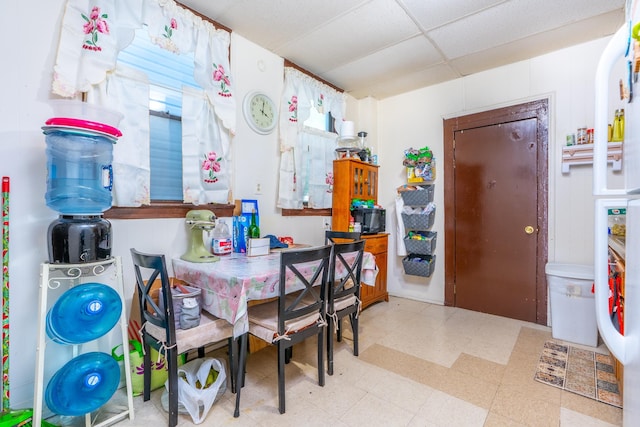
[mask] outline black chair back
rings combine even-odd
[[[330,276],[330,271],[332,247],[328,245],[319,248],[285,252],[281,252],[280,287],[278,326],[278,333],[283,336],[286,332],[285,322],[306,316],[315,312],[320,312],[321,317],[325,318],[327,291],[327,283]],[[289,271],[294,274],[298,283],[304,286],[301,292],[297,293],[295,298],[286,297],[286,282]],[[311,273],[308,269],[312,268]]]
[[[148,322],[165,329],[167,333],[166,340],[167,346],[173,346],[176,342],[173,302],[171,295],[171,288],[164,255],[147,254],[131,249],[138,294],[138,302],[140,306],[141,319],[143,323]],[[161,282],[162,309],[156,303],[151,293],[154,282],[159,278]],[[149,278],[145,281],[143,278],[143,269],[150,273]]]
[[[354,241],[361,239],[361,233],[355,232],[348,232],[327,230],[325,233],[325,245],[327,244],[336,243],[336,239],[338,242],[347,240]]]
[[[361,275],[364,253],[364,239],[349,243],[336,243],[333,248],[331,275],[328,300],[330,305],[330,312],[333,312],[333,304],[336,299],[340,299],[354,294],[359,300],[360,294],[360,285]],[[344,270],[346,275],[340,278],[336,277],[336,270]],[[354,258],[345,256],[351,253],[356,253]]]

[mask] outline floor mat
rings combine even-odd
[[[622,401],[614,369],[614,362],[611,356],[559,343],[552,340],[545,342],[536,373],[534,379],[540,382],[602,402],[617,407],[622,408]]]

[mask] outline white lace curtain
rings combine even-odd
[[[285,67],[284,88],[280,110],[280,147],[281,153],[278,202],[278,207],[289,209],[303,209],[304,193],[309,195],[308,208],[331,208],[333,181],[332,164],[337,134],[319,131],[305,127],[304,123],[310,116],[310,111],[312,107],[322,114],[330,112],[335,121],[338,133],[343,120],[345,103],[344,94],[305,74],[291,67]]]
[[[68,0],[63,18],[52,89],[54,93],[63,97],[74,97],[83,92],[88,93],[88,101],[120,111],[125,117],[119,127],[123,134],[114,147],[114,206],[138,206],[149,203],[150,176],[149,169],[148,86],[144,76],[136,75],[134,71],[116,67],[118,53],[133,41],[135,30],[145,25],[153,42],[162,48],[178,53],[194,52],[194,79],[202,87],[202,92],[182,94],[187,107],[182,115],[197,114],[198,120],[187,116],[183,123],[183,186],[184,201],[195,203],[227,203],[230,189],[229,144],[235,128],[236,104],[229,63],[229,32],[215,29],[211,24],[178,5],[172,0]]]

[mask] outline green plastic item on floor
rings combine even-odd
[[[0,413],[0,427],[32,427],[33,417],[33,410],[29,409],[23,410],[12,410],[8,412]],[[43,420],[41,422],[41,427],[56,427],[55,425]]]

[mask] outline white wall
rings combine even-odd
[[[396,222],[394,217],[396,188],[404,184],[403,151],[407,148],[429,146],[434,153],[439,173],[435,183],[436,220],[433,229],[438,232],[435,272],[430,279],[404,275],[400,257],[394,253],[390,255],[388,289],[391,294],[436,303],[444,303],[444,203],[442,170],[443,148],[443,119],[501,107],[537,99],[548,98],[550,110],[549,139],[549,237],[549,262],[591,263],[593,259],[593,219],[592,174],[589,166],[572,167],[569,174],[561,174],[561,149],[566,141],[566,134],[573,133],[580,127],[594,127],[594,92],[593,85],[597,61],[608,39],[602,39],[467,77],[403,94],[377,102],[377,141],[381,164],[379,196],[382,204],[389,210],[387,225],[392,233],[390,237],[390,251],[394,251],[397,238],[394,232]],[[625,105],[611,97],[610,111]],[[613,185],[620,182],[620,174],[610,175]],[[617,77],[611,87],[616,91]]]
[[[3,101],[0,106],[0,175],[11,177],[10,260],[10,383],[12,408],[30,407],[32,403],[38,318],[37,307],[39,295],[39,265],[48,258],[46,238],[48,226],[58,215],[45,206],[46,173],[44,136],[40,128],[53,112],[46,102],[53,97],[50,92],[53,68],[64,5],[64,0],[52,0],[39,5],[39,13],[35,14],[28,2],[11,2],[4,6],[0,19],[0,34],[4,41],[0,85]],[[323,243],[322,217],[281,217],[276,207],[279,160],[279,144],[276,132],[265,136],[254,133],[242,118],[242,102],[244,95],[254,90],[261,90],[278,100],[282,89],[283,73],[283,59],[233,34],[232,38],[231,65],[234,78],[238,117],[236,134],[231,145],[235,178],[233,186],[233,198],[259,199],[262,234],[291,235],[295,241],[316,244]],[[125,297],[129,308],[134,284],[129,250],[132,246],[140,250],[166,254],[169,258],[184,253],[187,243],[186,228],[183,219],[158,219],[154,220],[112,220],[112,255],[122,257],[125,273]],[[261,186],[261,194],[255,194],[258,182]]]
[[[455,81],[419,90],[379,102],[371,98],[358,102],[348,96],[347,119],[356,121],[356,129],[369,132],[369,141],[380,155],[380,200],[392,217],[395,188],[404,183],[402,153],[405,148],[429,145],[438,159],[442,159],[442,118],[551,94],[549,251],[551,260],[570,262],[590,262],[592,212],[590,190],[591,175],[588,168],[577,168],[568,176],[561,176],[559,168],[559,150],[565,134],[593,121],[593,77],[596,59],[604,45],[604,39],[560,52]],[[32,404],[38,313],[39,264],[47,259],[46,237],[48,224],[58,216],[45,206],[46,175],[44,138],[40,128],[53,113],[49,105],[52,71],[64,4],[64,0],[53,0],[39,4],[35,15],[29,2],[8,2],[0,15],[0,35],[4,41],[0,85],[3,101],[0,105],[0,175],[11,177],[10,260],[10,379],[12,408],[28,407]],[[281,217],[275,207],[279,159],[277,133],[261,137],[250,130],[241,117],[242,97],[251,90],[262,90],[277,99],[282,87],[282,59],[234,34],[232,40],[232,67],[238,99],[238,126],[233,142],[234,198],[255,198],[259,200],[262,234],[291,235],[297,241],[315,244],[322,243],[322,218]],[[125,295],[129,305],[133,287],[129,248],[165,253],[168,257],[180,255],[186,249],[187,239],[182,219],[113,220],[113,254],[122,256],[125,269]],[[439,303],[443,301],[443,240],[438,242],[436,271],[430,280],[421,280],[404,276],[399,258],[393,255],[394,233],[389,225],[391,250],[389,265],[389,291],[394,294]],[[443,236],[442,183],[437,181],[436,202],[440,208],[434,228]],[[263,194],[254,194],[258,182]]]

